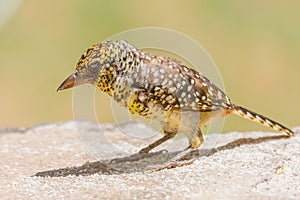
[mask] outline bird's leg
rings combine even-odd
[[[185,157],[192,151],[200,147],[204,140],[200,129],[198,129],[198,133],[190,140],[190,145],[185,149],[174,157],[168,162],[164,164],[160,165],[150,166],[147,168],[150,170],[160,171],[158,170],[173,168],[188,165],[192,164],[197,158],[193,158],[189,160],[181,160]]]
[[[167,150],[164,150],[152,153],[149,153],[152,149],[158,146],[164,142],[174,137],[177,133],[177,129],[167,129],[168,124],[167,122],[164,126],[164,136],[161,138],[152,143],[146,147],[140,150],[139,153],[131,155],[130,157],[120,158],[115,159],[111,160],[111,163],[129,161],[134,161],[146,158],[147,157],[151,157],[162,153],[166,151]]]
[[[152,143],[146,147],[140,150],[139,153],[149,153],[149,151],[150,151],[154,148],[166,141],[172,138],[177,134],[175,133],[165,133],[165,135],[161,138]]]
[[[162,153],[166,151],[167,150],[157,151],[159,152],[149,153],[149,151],[150,151],[154,148],[166,141],[172,138],[177,134],[175,133],[168,133],[170,134],[166,134],[161,138],[152,143],[146,147],[140,150],[139,153],[131,155],[130,157],[121,158],[117,158],[110,161],[110,163],[115,163],[129,161],[135,161],[146,158],[147,157],[151,157]]]
[[[152,143],[146,147],[140,150],[139,153],[147,153],[153,149],[154,148],[166,141],[172,138],[176,135],[178,131],[179,125],[178,123],[174,125],[175,124],[171,124],[171,122],[176,121],[174,120],[178,118],[178,115],[173,115],[175,116],[168,115],[165,119],[163,128],[164,136],[156,141]]]

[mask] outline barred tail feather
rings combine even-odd
[[[271,128],[277,131],[283,132],[287,134],[287,136],[293,136],[294,134],[294,132],[288,128],[266,117],[262,115],[256,113],[245,108],[238,106],[234,106],[232,112],[244,118],[254,121],[263,125]]]

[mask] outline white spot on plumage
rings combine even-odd
[[[166,79],[164,79],[162,83],[163,86],[167,84],[168,80]]]
[[[147,97],[144,93],[140,93],[142,94],[139,94],[138,99],[142,102],[144,102],[147,98]]]
[[[169,101],[173,98],[172,95],[168,95],[166,98],[167,101]]]
[[[196,103],[194,102],[192,102],[191,105],[191,107],[196,107]]]
[[[265,122],[264,121],[260,116],[256,115],[256,119],[261,123]]]
[[[177,100],[174,98],[173,98],[168,102],[172,104]]]
[[[273,123],[267,119],[265,119],[265,123],[266,123],[271,126],[273,125]]]
[[[172,93],[176,91],[176,88],[174,87],[172,87],[168,89],[168,93]]]
[[[160,89],[161,88],[156,86],[154,89],[155,91],[159,91]]]
[[[208,106],[204,104],[202,106],[203,110],[204,109],[208,108]]]
[[[247,112],[247,116],[250,118],[254,118],[254,116],[249,112]]]
[[[245,116],[245,113],[241,110],[237,111],[243,116]]]
[[[145,58],[147,60],[151,60],[151,57],[148,55],[146,55]]]
[[[195,80],[193,79],[191,79],[191,84],[194,85],[195,84]]]
[[[171,106],[172,105],[168,104],[167,105],[165,108],[165,110],[169,110]]]
[[[219,90],[218,91],[218,97],[221,99],[223,96],[222,92]]]
[[[184,71],[188,72],[190,70],[185,66],[183,67]]]
[[[230,103],[230,100],[226,95],[225,99],[226,97],[226,102],[229,103]]]
[[[275,124],[273,128],[274,128],[278,131],[280,131],[282,128],[277,124]]]

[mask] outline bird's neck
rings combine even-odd
[[[117,72],[112,66],[111,68],[103,70],[97,83],[97,89],[101,90],[102,91],[112,97],[115,86],[115,82],[117,74]]]

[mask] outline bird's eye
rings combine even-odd
[[[81,55],[81,59],[83,59],[87,56],[84,54],[83,54]]]

